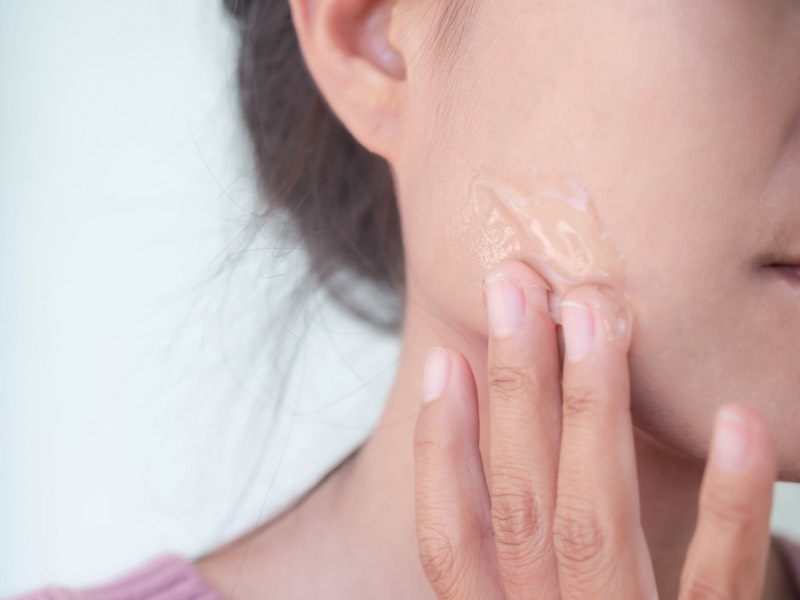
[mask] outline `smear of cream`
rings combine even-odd
[[[470,186],[470,210],[482,229],[483,236],[479,242],[478,252],[484,268],[488,269],[510,256],[516,256],[527,262],[545,278],[554,290],[551,299],[551,314],[555,322],[560,323],[559,299],[568,290],[578,285],[589,284],[607,285],[622,290],[624,272],[622,257],[613,246],[608,233],[602,226],[590,196],[584,188],[574,181],[564,178],[542,175],[534,169],[526,176],[514,179],[487,171],[479,173]]]

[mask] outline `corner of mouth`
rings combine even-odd
[[[772,270],[781,278],[795,285],[800,286],[800,262],[795,263],[787,262],[774,262],[765,266]]]

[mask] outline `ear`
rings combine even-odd
[[[406,91],[406,72],[404,56],[389,43],[398,0],[290,0],[293,20],[305,61],[318,87],[335,113],[353,135],[365,148],[391,161],[396,153]]]

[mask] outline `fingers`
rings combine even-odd
[[[414,440],[416,521],[419,550],[422,566],[438,597],[443,600],[462,600],[469,598],[500,600],[504,598],[496,567],[489,514],[489,502],[478,443],[478,411],[475,384],[467,361],[457,353],[440,348],[433,348],[428,353],[424,376],[423,403],[419,411]]]
[[[511,263],[491,273],[486,279],[486,299],[490,325],[488,365],[490,459],[490,499],[497,558],[507,598],[515,600],[551,597],[542,592],[550,589],[557,595],[558,584],[557,567],[552,546],[552,522],[555,505],[556,483],[560,432],[560,384],[559,361],[555,327],[548,313],[548,285],[532,271],[520,263]]]
[[[553,526],[553,538],[557,558],[562,598],[655,598],[656,589],[647,546],[640,522],[639,497],[629,397],[629,378],[627,354],[631,330],[631,317],[623,298],[615,296],[611,290],[597,286],[586,286],[570,291],[561,305],[565,348],[562,388],[562,417],[563,423],[558,481],[558,497]]]
[[[711,451],[700,494],[698,523],[687,556],[681,578],[681,598],[755,599],[761,597],[770,541],[769,525],[773,486],[776,476],[775,460],[766,425],[758,413],[747,405],[731,404],[719,410],[715,420]]]

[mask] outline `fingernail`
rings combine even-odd
[[[712,445],[712,461],[721,469],[732,472],[741,471],[747,460],[751,445],[751,432],[749,424],[737,413],[722,408],[716,420]]]
[[[425,362],[423,380],[423,402],[430,402],[442,396],[447,388],[449,382],[450,372],[450,357],[448,351],[440,347],[432,347],[428,350]]]
[[[603,285],[598,285],[594,287],[601,293],[605,300],[597,303],[598,314],[608,341],[616,341],[627,347],[630,342],[633,317],[629,304],[623,294],[611,287]]]
[[[595,335],[593,314],[590,306],[574,301],[566,300],[561,303],[561,313],[566,359],[571,362],[580,362],[587,358],[593,348]]]
[[[492,334],[500,338],[507,337],[514,333],[520,326],[525,316],[525,298],[522,290],[518,284],[511,278],[501,274],[494,274],[487,277],[485,282],[487,307]]]

